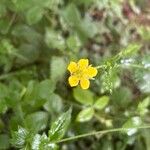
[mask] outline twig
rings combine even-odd
[[[90,136],[94,136],[99,134],[104,135],[102,134],[117,132],[122,131],[126,131],[132,129],[149,129],[150,127],[150,125],[147,125],[143,126],[136,127],[126,128],[117,128],[105,130],[97,131],[92,132],[79,135],[67,138],[60,140],[54,143],[61,143],[70,141],[75,140],[86,137]]]

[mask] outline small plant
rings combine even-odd
[[[0,0],[0,150],[58,150],[77,150],[75,149],[102,150],[112,149],[119,150],[133,149],[140,150],[149,150],[150,142],[150,74],[150,47],[149,43],[150,39],[149,14],[149,0],[138,0],[127,1],[115,0],[37,0]]]

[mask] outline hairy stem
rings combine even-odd
[[[135,127],[127,128],[117,128],[105,130],[98,131],[94,131],[92,132],[79,135],[67,138],[57,141],[56,143],[68,142],[69,141],[75,140],[86,137],[91,136],[98,135],[99,134],[103,135],[103,134],[116,132],[125,131],[132,129],[146,129],[150,128],[150,125],[146,125],[144,126]]]

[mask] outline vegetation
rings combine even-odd
[[[0,150],[15,150],[19,149],[24,150],[55,150],[59,149],[64,150],[121,150],[150,150],[150,46],[150,22],[149,17],[150,13],[149,9],[150,3],[148,0],[74,0],[0,0]],[[78,65],[81,60],[88,61],[88,64]]]

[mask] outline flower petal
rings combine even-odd
[[[84,89],[88,89],[90,85],[90,81],[88,79],[84,78],[83,77],[80,81],[81,88]]]
[[[75,76],[70,76],[68,80],[71,87],[77,86],[79,82],[79,78],[78,78]]]
[[[87,59],[80,59],[78,62],[79,68],[81,69],[85,69],[87,66],[88,68],[89,60]]]
[[[87,70],[87,74],[89,77],[90,78],[95,77],[96,76],[98,72],[96,68],[94,67],[89,66]]]
[[[71,60],[70,64],[69,64],[67,69],[71,72],[69,73],[73,73],[76,72],[78,68],[77,63],[76,63],[72,61]]]

